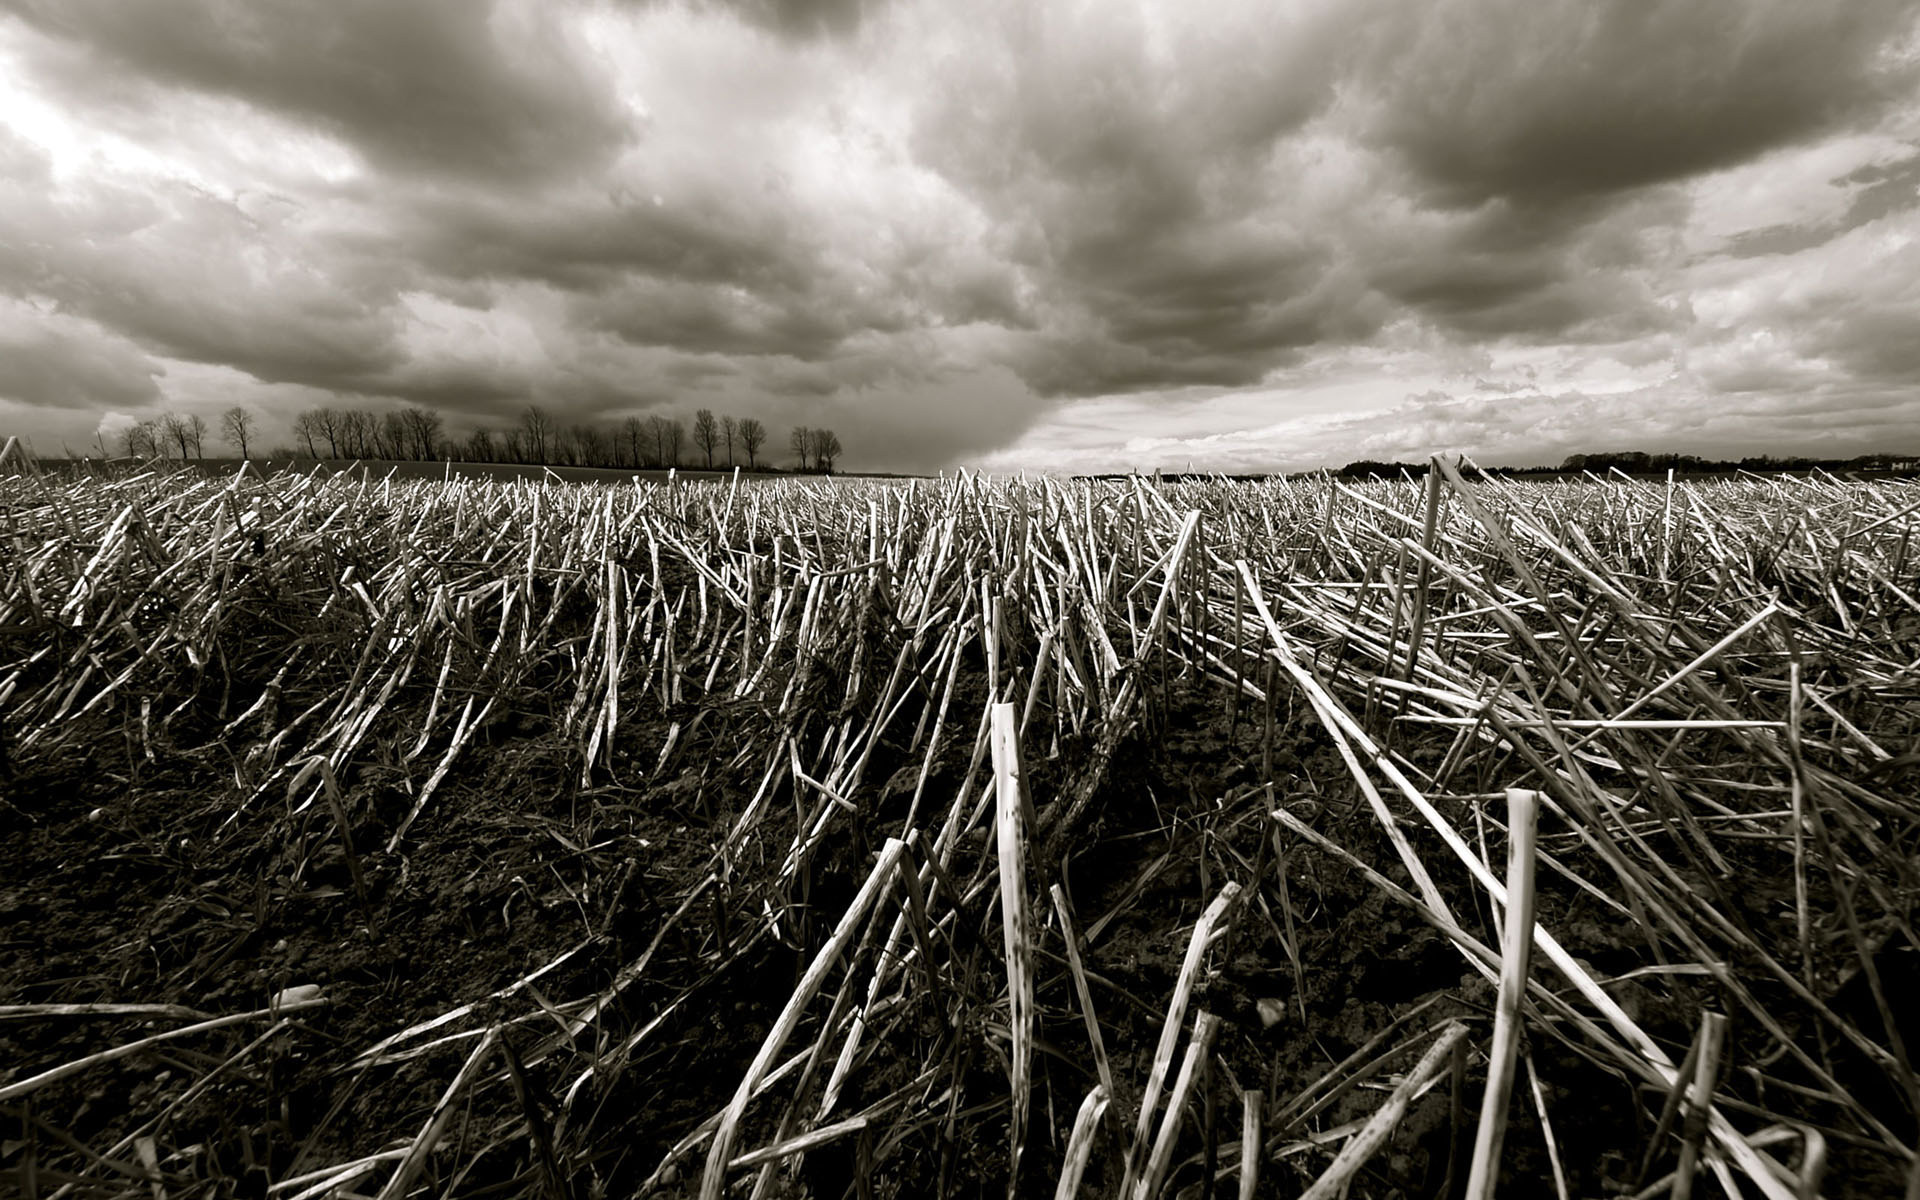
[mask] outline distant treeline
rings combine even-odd
[[[418,405],[380,412],[331,406],[306,409],[292,423],[293,445],[275,449],[272,457],[436,461],[442,460],[633,469],[693,468],[761,470],[772,466],[762,459],[769,435],[762,421],[698,410],[690,423],[677,416],[628,417],[617,423],[560,423],[538,406],[528,406],[513,424],[497,428],[480,427],[459,436],[448,434],[442,414]],[[201,416],[168,414],[129,426],[120,434],[124,452],[134,458],[200,458],[208,429]],[[844,448],[833,430],[795,426],[786,441],[797,471],[831,474]],[[220,416],[223,441],[247,458],[258,425],[252,411],[236,406]]]
[[[1489,475],[1563,475],[1585,473],[1604,474],[1616,471],[1630,475],[1663,475],[1670,470],[1678,474],[1730,474],[1741,471],[1760,473],[1798,472],[1814,470],[1841,471],[1881,471],[1920,470],[1920,455],[1875,454],[1843,459],[1761,455],[1732,460],[1719,460],[1684,454],[1652,454],[1635,451],[1572,454],[1556,466],[1484,467]],[[1426,475],[1428,462],[1407,463],[1361,460],[1346,464],[1331,473],[1340,478],[1399,478],[1403,473],[1418,477]]]

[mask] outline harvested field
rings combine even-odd
[[[0,592],[0,1191],[37,1197],[772,1196],[1452,1196],[1498,1182],[1507,1195],[1915,1196],[1915,898],[1920,895],[1920,484],[1747,477],[1683,484],[1469,480],[1452,468],[1396,483],[986,480],[585,485],[175,473],[0,477],[6,564]]]

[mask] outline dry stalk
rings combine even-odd
[[[1302,1195],[1301,1200],[1328,1200],[1343,1193],[1355,1175],[1389,1138],[1410,1104],[1438,1075],[1450,1060],[1454,1044],[1466,1036],[1467,1028],[1455,1021],[1449,1024],[1371,1118],[1351,1138],[1328,1168]]]
[[[1520,1008],[1526,992],[1534,929],[1535,844],[1539,799],[1535,793],[1522,789],[1509,790],[1509,853],[1499,981],[1493,1039],[1489,1054],[1488,1076],[1465,1194],[1471,1200],[1488,1200],[1494,1193],[1509,1110],[1509,1100],[1521,1036]]]

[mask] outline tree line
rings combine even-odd
[[[1670,469],[1678,473],[1791,472],[1814,470],[1884,470],[1910,468],[1920,459],[1920,455],[1870,454],[1843,459],[1800,456],[1757,455],[1734,459],[1711,459],[1687,454],[1623,451],[1569,455],[1557,469],[1563,472],[1588,471],[1601,474],[1615,469],[1627,474],[1663,474]]]
[[[121,447],[127,456],[137,458],[177,457],[182,459],[202,457],[206,438],[209,432],[206,420],[197,414],[164,413],[156,417],[133,423],[119,433]],[[258,426],[257,417],[249,410],[236,405],[222,413],[219,419],[222,438],[243,457],[248,457]],[[105,454],[104,437],[101,448]]]
[[[761,470],[769,432],[760,420],[697,410],[690,423],[676,415],[633,416],[616,423],[560,423],[538,405],[525,408],[513,424],[500,428],[479,427],[461,436],[448,433],[442,414],[418,405],[380,412],[323,405],[297,413],[292,425],[293,445],[277,450],[274,456],[340,459],[439,460],[634,469],[692,468]],[[201,458],[209,429],[200,415],[170,413],[131,425],[120,436],[129,457]],[[796,427],[787,442],[798,471],[832,474],[844,448],[833,430]],[[221,437],[242,457],[248,457],[259,426],[254,413],[237,405],[220,415]]]
[[[1920,455],[1872,454],[1845,459],[1763,455],[1731,459],[1713,459],[1689,454],[1620,451],[1571,454],[1556,465],[1480,468],[1488,475],[1571,475],[1584,473],[1605,474],[1615,471],[1630,475],[1663,475],[1670,470],[1680,474],[1731,474],[1742,471],[1757,473],[1853,470],[1881,471],[1913,469],[1920,460]],[[1340,478],[1392,479],[1407,475],[1423,478],[1429,469],[1427,461],[1412,463],[1358,460],[1330,472]]]

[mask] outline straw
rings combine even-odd
[[[1328,1200],[1344,1193],[1354,1176],[1388,1139],[1412,1101],[1440,1072],[1451,1058],[1454,1044],[1467,1036],[1465,1024],[1455,1022],[1449,1024],[1412,1069],[1389,1095],[1386,1101],[1347,1143],[1327,1169],[1301,1196],[1301,1200]]]
[[[1501,1149],[1507,1126],[1510,1096],[1521,1035],[1520,1006],[1525,994],[1533,939],[1535,842],[1539,802],[1538,794],[1522,789],[1508,790],[1509,840],[1506,904],[1494,1030],[1487,1080],[1466,1188],[1467,1200],[1487,1200],[1494,1195]]]

